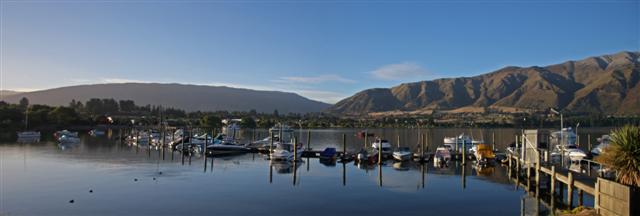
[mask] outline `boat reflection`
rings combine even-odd
[[[276,171],[276,173],[281,174],[288,174],[292,173],[298,169],[302,164],[302,162],[301,161],[297,162],[285,161],[277,161],[273,160],[272,162],[271,160],[271,167],[273,167]]]
[[[409,171],[411,166],[411,163],[409,162],[396,162],[392,164],[394,165],[393,166],[394,170],[403,171]]]

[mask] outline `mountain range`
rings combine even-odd
[[[537,66],[525,67],[507,67],[488,73],[471,77],[447,78],[401,84],[391,88],[381,88],[367,89],[340,101],[326,111],[333,113],[347,115],[360,115],[372,113],[397,112],[410,112],[481,108],[545,110],[551,107],[568,111],[588,113],[621,114],[640,114],[640,52],[620,52],[615,54],[599,56],[542,67]]]
[[[187,111],[217,111],[221,110],[232,111],[247,111],[254,109],[258,112],[271,113],[277,109],[279,113],[298,113],[319,112],[328,108],[330,104],[314,101],[293,93],[274,91],[262,91],[216,86],[148,83],[119,83],[117,84],[99,84],[71,86],[38,91],[19,93],[6,96],[2,100],[11,103],[18,103],[22,97],[26,97],[33,104],[43,104],[56,106],[67,105],[73,100],[85,102],[92,98],[112,98],[118,100],[132,100],[139,105],[144,105],[148,104],[183,109]]]

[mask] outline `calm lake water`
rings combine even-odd
[[[206,161],[200,157],[182,158],[181,153],[129,146],[107,136],[98,137],[82,136],[80,145],[60,146],[49,138],[39,143],[25,144],[6,142],[0,145],[0,215],[266,215],[426,215],[519,215],[524,210],[527,215],[539,214],[545,215],[550,212],[541,204],[538,211],[532,197],[508,179],[506,167],[499,165],[479,169],[472,162],[463,167],[453,162],[446,168],[434,168],[431,162],[424,165],[412,162],[396,163],[390,160],[383,165],[359,166],[353,163],[322,163],[316,158],[304,158],[302,162],[294,164],[271,163],[264,155],[255,153],[233,156],[210,158]],[[494,133],[497,148],[501,150],[513,140],[518,129],[434,129],[429,134],[430,150],[442,143],[443,136],[451,136],[464,132],[491,144]],[[327,130],[312,130],[312,148],[336,147],[341,150],[342,134],[347,134],[349,150],[361,149],[362,141],[353,136],[356,130]],[[401,135],[401,145],[415,147],[418,135],[417,130],[383,129],[369,131],[389,138],[395,146],[396,136]],[[593,133],[592,139],[608,131],[591,129],[584,133]],[[254,131],[244,131],[242,136],[250,140]],[[306,142],[306,130],[301,133],[302,140]]]

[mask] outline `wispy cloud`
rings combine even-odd
[[[419,65],[415,63],[409,62],[405,62],[403,63],[386,65],[379,68],[375,70],[370,72],[376,78],[382,80],[403,80],[409,78],[414,78],[424,76],[428,73],[426,69]]]
[[[279,83],[288,82],[294,83],[311,84],[315,84],[327,82],[353,83],[357,82],[356,81],[351,79],[348,79],[338,75],[332,74],[326,74],[328,75],[310,76],[290,76],[282,77],[276,80],[273,81],[276,82],[281,82]]]

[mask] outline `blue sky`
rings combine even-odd
[[[524,66],[543,65],[622,51],[638,51],[640,47],[640,2],[636,1],[381,1],[374,2],[358,1],[131,1],[4,1],[0,3],[0,31],[1,89],[34,90],[81,84],[123,82],[152,82],[215,85],[295,92],[310,98],[332,103],[367,88],[392,86],[402,83],[446,77],[472,76],[492,71],[508,65]]]

